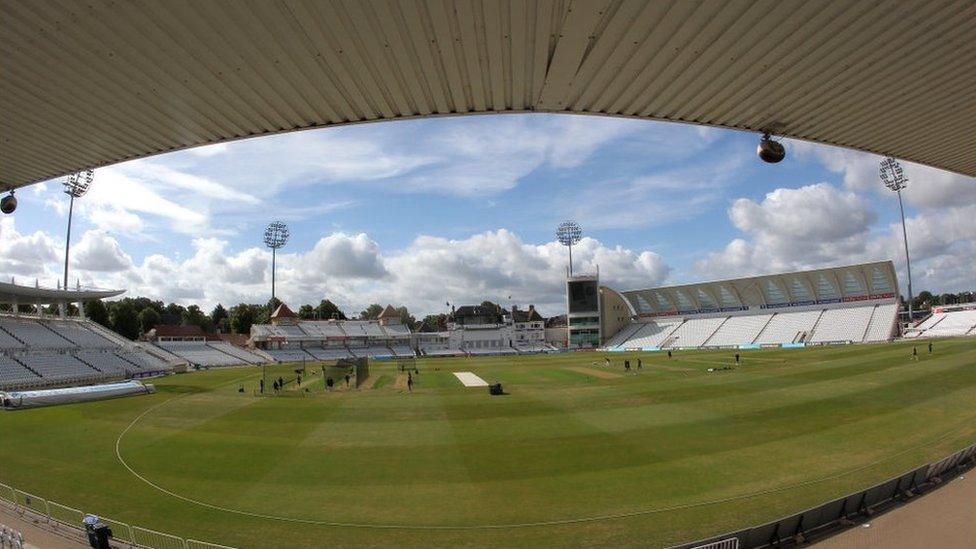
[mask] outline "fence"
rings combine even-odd
[[[78,509],[63,505],[14,488],[8,485],[0,483],[0,504],[7,504],[20,514],[32,514],[34,519],[40,517],[53,526],[64,526],[76,530],[79,535],[83,534],[82,523],[86,513]],[[114,542],[140,548],[155,549],[234,549],[233,547],[196,540],[186,539],[170,534],[132,525],[99,515],[100,520],[112,530]]]
[[[955,474],[973,467],[976,463],[976,443],[943,459],[922,466],[862,491],[850,494],[808,510],[765,524],[679,546],[673,549],[686,549],[738,547],[748,549],[774,546],[779,547],[802,544],[811,537],[851,523],[851,517],[871,515],[878,511],[909,499],[940,484],[943,476]],[[735,545],[731,545],[731,540],[735,540]]]

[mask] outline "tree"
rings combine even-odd
[[[227,332],[228,314],[227,310],[226,310],[219,302],[210,313],[210,317],[213,327],[223,332]]]
[[[113,303],[109,311],[109,315],[111,323],[111,328],[117,333],[129,339],[134,340],[138,338],[140,329],[138,313],[134,305],[129,300],[123,300]]]
[[[315,311],[319,318],[324,320],[331,319],[346,320],[347,318],[343,311],[334,303],[327,299],[323,299],[315,309]]]
[[[138,313],[138,319],[142,334],[148,332],[161,322],[161,315],[153,308],[145,308]]]
[[[298,317],[303,320],[310,320],[316,318],[316,309],[309,304],[302,304],[297,312]]]
[[[85,303],[84,307],[87,318],[94,322],[106,327],[111,327],[108,310],[105,305],[101,300],[94,300]]]
[[[495,313],[502,314],[503,310],[501,305],[488,300],[481,302],[481,306],[488,309],[490,311],[494,311]]]
[[[198,305],[191,305],[183,312],[182,324],[187,325],[194,325],[200,327],[205,332],[212,332],[212,322],[209,316],[208,316],[202,312]]]
[[[260,321],[262,314],[267,315],[266,307],[258,305],[242,303],[231,308],[229,313],[230,324],[236,334],[249,334],[252,325],[256,323],[262,323]]]
[[[412,331],[415,327],[417,323],[416,318],[410,314],[408,310],[405,306],[395,308],[401,323],[406,326]]]
[[[185,309],[183,306],[173,303],[166,305],[161,314],[162,323],[168,325],[177,325],[181,323]]]
[[[430,314],[424,317],[421,323],[421,330],[431,332],[447,330],[447,325],[448,315],[443,313],[438,314]]]
[[[375,320],[382,312],[384,308],[380,305],[375,303],[368,306],[365,310],[360,313],[360,320]]]

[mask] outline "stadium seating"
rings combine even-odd
[[[681,324],[683,320],[677,319],[671,319],[664,321],[651,321],[644,323],[639,330],[635,332],[631,339],[621,346],[624,348],[659,348],[667,339]]]
[[[400,324],[390,324],[382,327],[388,336],[396,338],[409,338],[411,334],[410,330],[407,326]]]
[[[708,347],[723,347],[736,346],[754,341],[772,317],[772,314],[759,314],[755,315],[730,316],[702,346]]]
[[[894,330],[898,309],[898,303],[889,303],[887,304],[881,304],[876,306],[864,337],[864,342],[874,342],[887,341],[891,339]]]
[[[318,360],[332,360],[353,358],[353,355],[344,347],[330,347],[326,348],[318,347],[306,347],[304,350]]]
[[[356,348],[352,349],[353,353],[359,357],[384,358],[395,357],[394,352],[389,347],[383,346],[372,345],[364,348]]]
[[[117,347],[117,344],[97,334],[91,330],[83,323],[78,321],[59,320],[57,321],[42,321],[43,324],[62,337],[67,340],[82,348],[95,349],[111,349]]]
[[[24,344],[2,328],[3,324],[4,323],[0,322],[0,349],[20,349],[24,348]]]
[[[238,358],[229,355],[209,346],[204,341],[164,341],[157,342],[157,346],[169,351],[193,364],[201,366],[226,366],[242,364],[244,361]]]
[[[976,310],[959,310],[957,311],[937,312],[932,315],[916,328],[918,337],[947,337],[969,335],[976,335]]]
[[[206,344],[212,348],[237,359],[243,363],[247,363],[256,364],[265,362],[264,358],[240,347],[231,344],[225,341],[211,341]]]
[[[144,351],[133,350],[135,351],[117,351],[116,354],[130,365],[131,369],[127,367],[128,374],[140,374],[163,371],[171,369],[166,363]]]
[[[340,322],[322,321],[305,321],[298,324],[306,334],[311,337],[328,338],[342,338],[347,336],[343,330]]]
[[[46,380],[69,383],[78,383],[95,381],[105,376],[79,360],[70,354],[66,353],[50,352],[46,353],[29,353],[16,356],[17,360]]]
[[[316,360],[313,356],[301,349],[295,348],[285,349],[267,349],[265,352],[279,362],[300,362],[304,360]]]
[[[28,369],[12,357],[0,354],[0,389],[23,387],[29,387],[42,382],[42,378]]]
[[[396,357],[403,358],[414,357],[415,355],[413,349],[407,344],[403,344],[399,345],[391,345],[390,348],[393,352]]]
[[[837,308],[825,310],[815,328],[807,341],[813,343],[840,342],[858,342],[863,341],[876,307],[873,304],[869,306]]]
[[[669,348],[697,348],[703,345],[729,317],[714,317],[712,318],[700,318],[688,319],[679,325],[669,336],[667,346]]]
[[[606,343],[605,348],[610,349],[618,348],[634,336],[636,332],[642,328],[644,324],[638,323],[633,323],[624,327],[619,331]]]
[[[878,304],[872,303],[835,305],[821,309],[791,310],[784,308],[772,313],[763,311],[756,314],[740,314],[724,317],[688,317],[681,319],[670,317],[632,323],[622,329],[610,339],[604,349],[613,350],[643,348],[706,348],[803,343],[811,344],[885,341],[891,338],[898,305],[893,302]],[[968,321],[963,320],[959,322],[964,328]],[[975,317],[969,329],[976,323]],[[935,326],[935,320],[927,323]]]
[[[167,363],[154,358],[138,347],[120,336],[110,337],[111,331],[83,320],[0,316],[0,388],[11,389],[57,386],[104,382],[132,375],[158,374],[172,369]],[[145,362],[144,368],[131,361]]]
[[[776,313],[753,343],[762,344],[777,344],[801,342],[813,329],[824,310],[813,310]]]
[[[119,376],[123,376],[131,372],[132,368],[130,364],[109,350],[82,350],[74,354],[79,360],[103,373]]]
[[[0,326],[8,333],[13,336],[27,347],[38,349],[69,349],[77,346],[72,342],[59,335],[49,328],[42,322],[34,319],[14,318],[7,317],[0,320]]]

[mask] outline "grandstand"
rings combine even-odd
[[[905,337],[912,338],[953,337],[957,336],[976,335],[976,302],[958,305],[935,307],[932,314],[914,327],[906,330]]]
[[[622,292],[633,313],[631,322],[621,327],[608,338],[603,348],[609,350],[645,349],[743,348],[873,342],[890,340],[895,332],[897,309],[897,281],[892,262],[888,261],[832,268]],[[961,317],[955,330],[971,329],[975,323]]]
[[[64,386],[104,382],[138,376],[152,375],[172,371],[172,366],[133,344],[127,343],[119,336],[107,336],[108,330],[87,320],[42,318],[37,317],[0,315],[0,390]]]

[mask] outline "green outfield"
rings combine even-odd
[[[292,382],[279,397],[255,396],[261,368],[236,368],[172,376],[155,381],[158,392],[151,396],[0,414],[0,481],[68,505],[149,528],[240,547],[287,547],[299,545],[671,545],[770,520],[874,483],[976,442],[976,340],[936,341],[933,356],[920,344],[918,362],[910,359],[912,343],[741,352],[743,363],[733,371],[707,371],[731,363],[732,351],[645,353],[641,372],[625,376],[621,362],[635,353],[587,353],[501,358],[418,359],[419,374],[412,395],[392,363],[371,362],[372,380],[361,389],[324,392],[320,365],[311,365],[300,389]],[[464,388],[451,372],[473,372],[488,381],[501,381],[508,395],[490,397],[484,388]],[[273,374],[286,376],[291,367],[277,366]]]

